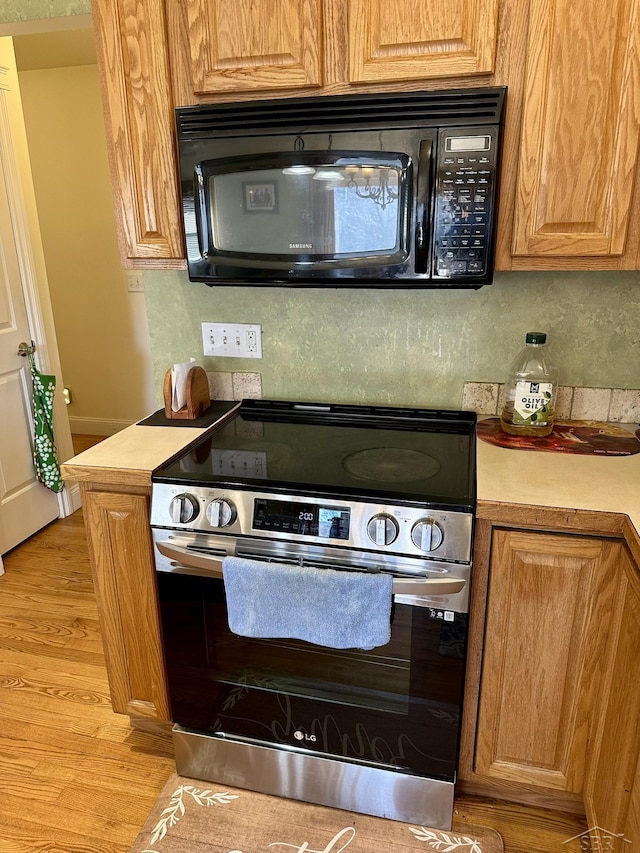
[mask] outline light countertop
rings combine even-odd
[[[629,456],[596,456],[508,449],[493,445],[479,439],[477,443],[477,471],[478,501],[496,502],[626,514],[637,532],[640,536],[640,454]]]
[[[105,439],[69,460],[62,465],[63,476],[72,480],[81,480],[98,479],[109,470],[130,471],[137,479],[150,483],[151,472],[204,435],[209,428],[146,426],[134,424]]]
[[[150,486],[152,472],[196,442],[216,425],[227,419],[238,408],[239,403],[217,402],[220,415],[215,421],[204,426],[191,426],[182,421],[176,426],[147,425],[144,421],[130,426],[103,440],[67,461],[61,466],[63,477],[72,481],[105,483],[142,486]],[[151,420],[162,413],[156,413]]]

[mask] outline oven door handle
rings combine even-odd
[[[156,546],[162,555],[179,563],[186,568],[204,569],[212,576],[222,578],[222,561],[227,556],[232,556],[235,551],[235,543],[229,543],[226,554],[206,554],[166,541],[157,541]],[[442,595],[450,595],[463,591],[466,581],[460,578],[405,578],[393,577],[393,595],[427,596]]]
[[[235,542],[225,546],[225,554],[207,554],[167,541],[157,541],[156,546],[159,552],[164,556],[179,563],[186,568],[206,569],[212,576],[222,577],[222,562],[226,556],[235,556]]]
[[[459,593],[465,588],[466,582],[464,579],[454,577],[445,579],[439,578],[398,578],[394,577],[393,584],[393,595],[425,596],[448,595]]]

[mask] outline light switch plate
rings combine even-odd
[[[255,324],[207,323],[202,323],[203,352],[205,356],[233,357],[258,359],[262,358],[261,325]]]

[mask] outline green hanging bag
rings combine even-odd
[[[33,451],[35,472],[39,481],[53,492],[58,493],[63,489],[64,483],[61,475],[53,433],[53,404],[56,382],[55,376],[41,374],[36,367],[34,357],[32,353],[28,355],[32,381],[32,404],[34,431],[34,442]]]

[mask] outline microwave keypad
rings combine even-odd
[[[441,159],[437,175],[437,188],[434,236],[435,272],[440,276],[483,275],[487,271],[489,235],[489,215],[492,204],[493,176],[492,160],[485,154],[476,152],[465,154],[445,154]]]

